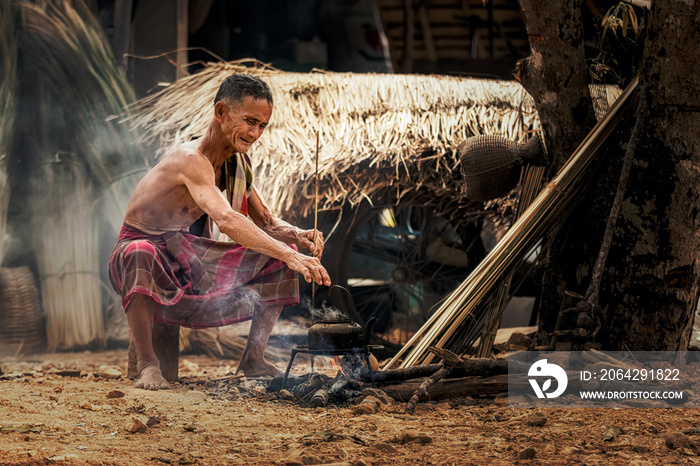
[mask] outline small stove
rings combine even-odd
[[[300,353],[311,355],[311,369],[313,372],[314,364],[314,360],[315,356],[340,356],[348,354],[356,355],[364,359],[369,368],[369,356],[372,351],[382,349],[383,345],[366,345],[361,347],[357,347],[341,349],[332,349],[328,348],[316,349],[310,349],[308,346],[302,345],[292,348],[290,361],[285,372],[282,384],[282,389],[285,388],[289,373],[296,355]]]

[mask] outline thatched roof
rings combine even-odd
[[[234,72],[246,72],[260,75],[271,86],[275,103],[273,117],[262,138],[248,152],[256,169],[258,187],[274,211],[288,217],[304,216],[313,211],[314,159],[316,148],[316,131],[320,132],[319,168],[320,188],[319,210],[335,209],[345,202],[354,204],[367,197],[374,202],[392,203],[409,196],[419,196],[443,209],[452,209],[458,204],[475,206],[461,195],[461,185],[456,148],[465,138],[479,134],[498,134],[519,142],[529,138],[528,133],[538,129],[539,124],[532,99],[517,82],[441,76],[313,72],[309,73],[283,72],[266,67],[247,67],[240,63],[211,64],[198,73],[182,78],[158,93],[137,103],[132,123],[143,128],[159,156],[172,146],[203,134],[212,118],[214,96],[223,78]]]

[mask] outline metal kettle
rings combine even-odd
[[[360,348],[368,345],[370,340],[372,327],[378,318],[374,317],[370,318],[366,323],[364,328],[344,315],[335,319],[326,319],[318,321],[311,326],[308,331],[308,346],[310,350],[327,350],[329,351]],[[345,288],[335,285],[329,290],[329,295],[335,295],[336,299],[352,299],[349,293]],[[344,292],[346,296],[339,295],[340,291]]]

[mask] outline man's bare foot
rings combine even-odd
[[[242,372],[246,377],[258,377],[263,376],[282,377],[285,373],[271,363],[264,360],[261,361],[241,361],[237,370],[236,373]]]
[[[170,388],[170,385],[162,375],[160,368],[157,366],[146,366],[140,372],[140,378],[135,383],[135,388],[142,388],[148,390],[153,390],[166,389]]]

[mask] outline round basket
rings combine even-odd
[[[29,267],[19,267],[15,268],[0,268],[0,321],[0,354],[8,355],[40,353],[46,349],[45,323],[42,314],[39,293],[35,283],[34,277]]]
[[[493,135],[479,135],[467,139],[458,146],[458,154],[461,160],[462,173],[466,184],[468,198],[477,201],[486,201],[506,195],[517,184],[522,163],[516,159],[517,149],[517,144],[499,136]]]

